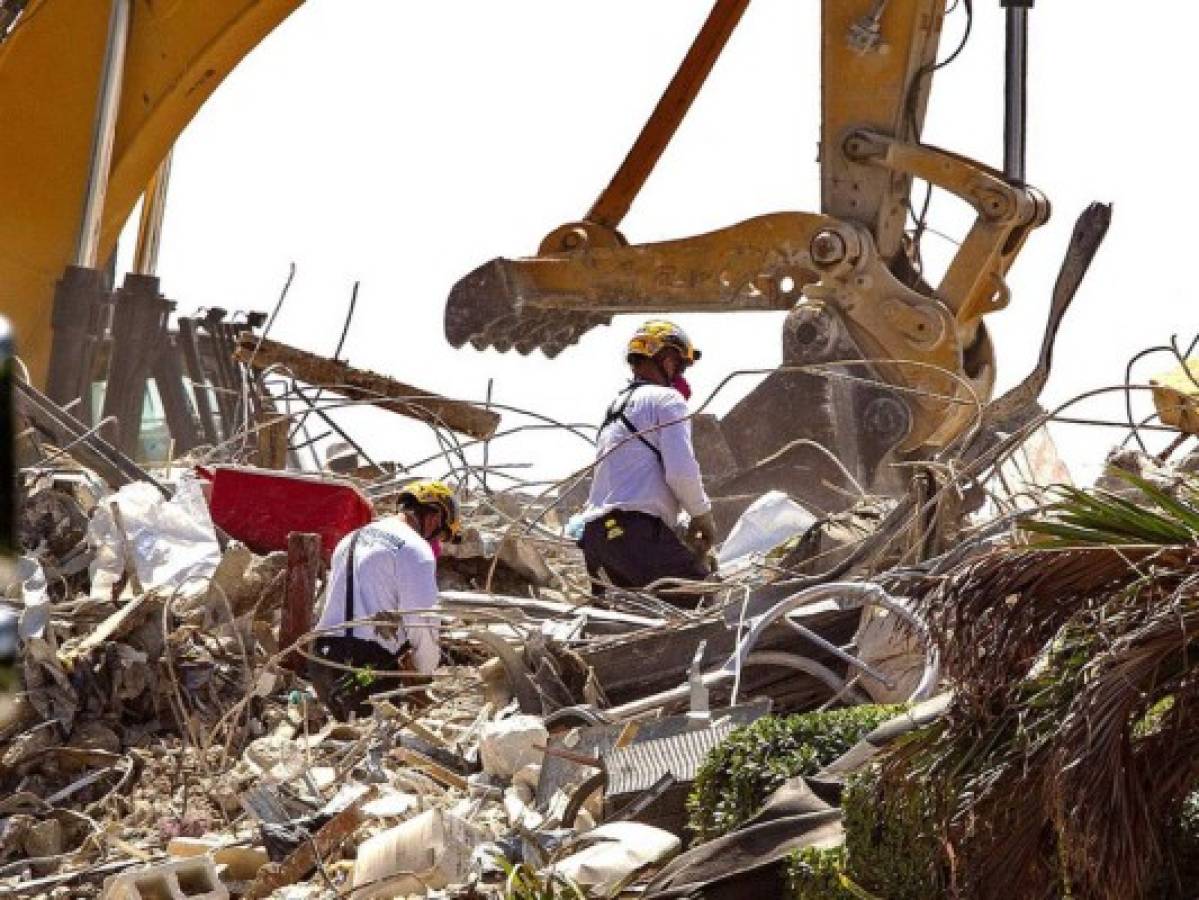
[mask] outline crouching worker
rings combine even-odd
[[[702,580],[710,574],[705,558],[715,539],[715,526],[693,447],[687,400],[691,393],[683,373],[702,356],[681,328],[667,321],[650,321],[641,326],[628,342],[626,358],[634,376],[609,408],[597,440],[597,462],[588,501],[582,516],[585,526],[580,544],[597,594],[602,594],[601,574],[617,587],[642,588],[664,578]],[[686,543],[680,540],[675,531],[681,509],[691,516]],[[694,607],[699,597],[665,593],[661,598],[685,607]]]
[[[437,603],[436,550],[442,540],[459,540],[460,521],[452,489],[437,481],[419,481],[405,487],[399,498],[400,513],[380,519],[344,537],[334,551],[324,609],[318,627],[322,636],[316,640],[309,675],[318,696],[340,721],[369,713],[368,699],[377,694],[427,683],[440,658],[437,617],[415,611],[432,609]],[[402,616],[402,624],[377,629],[371,625],[345,626],[350,622],[369,619],[381,613],[401,613],[414,611]]]

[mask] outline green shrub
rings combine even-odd
[[[881,723],[901,713],[903,706],[858,706],[849,708],[796,715],[784,718],[767,717],[734,732],[712,751],[699,770],[688,803],[691,830],[698,840],[705,841],[732,831],[756,814],[768,796],[790,778],[801,775],[812,775],[840,756]]]
[[[788,895],[794,900],[858,900],[858,896],[847,887],[846,860],[845,848],[841,846],[827,849],[808,847],[794,852],[788,860]]]

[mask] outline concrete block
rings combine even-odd
[[[261,869],[271,861],[264,848],[258,847],[234,846],[223,845],[222,839],[213,837],[199,838],[179,837],[171,840],[167,847],[168,854],[173,858],[187,859],[206,855],[211,856],[215,864],[219,867],[223,866],[223,876],[231,881],[252,881]]]
[[[162,864],[143,869],[119,874],[106,881],[103,900],[229,900],[230,894],[218,876],[211,857],[201,856]]]
[[[544,756],[542,751],[534,749],[535,745],[545,746],[548,737],[548,733],[541,719],[534,716],[521,715],[485,724],[480,731],[480,753],[483,770],[489,774],[509,778],[526,765],[539,764]]]

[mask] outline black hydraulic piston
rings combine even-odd
[[[1001,6],[1006,9],[1005,96],[1004,175],[1011,183],[1024,185],[1026,176],[1027,87],[1028,69],[1028,14],[1034,4],[1034,0],[1001,0]]]

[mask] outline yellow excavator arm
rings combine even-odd
[[[709,18],[617,175],[585,218],[552,230],[534,258],[491,261],[456,284],[446,305],[446,335],[452,344],[557,353],[615,313],[763,310],[789,310],[783,338],[785,367],[752,392],[723,421],[723,435],[741,471],[748,473],[769,457],[789,468],[779,455],[797,447],[810,455],[813,441],[842,458],[860,483],[883,493],[902,488],[887,461],[918,457],[952,440],[966,429],[993,391],[995,360],[982,318],[1009,302],[1004,277],[1031,231],[1047,220],[1050,206],[1038,192],[976,161],[923,144],[920,139],[946,8],[946,0],[822,0],[822,213],[773,213],[709,234],[656,244],[630,246],[617,228],[671,138],[748,4],[748,0],[717,0]],[[976,211],[976,221],[935,289],[919,275],[906,222],[914,178],[966,200]],[[788,466],[803,484],[814,480],[801,464]],[[751,480],[728,488],[752,490],[762,486]]]
[[[114,250],[121,228],[177,138],[215,88],[265,36],[303,2],[292,0],[30,0],[0,45],[0,292],[0,312],[12,319],[21,353],[36,383],[46,382],[52,336],[51,313],[56,282],[70,264],[102,264]],[[77,259],[96,130],[97,108],[114,4],[128,2],[128,26],[110,167],[94,244],[94,261]]]

